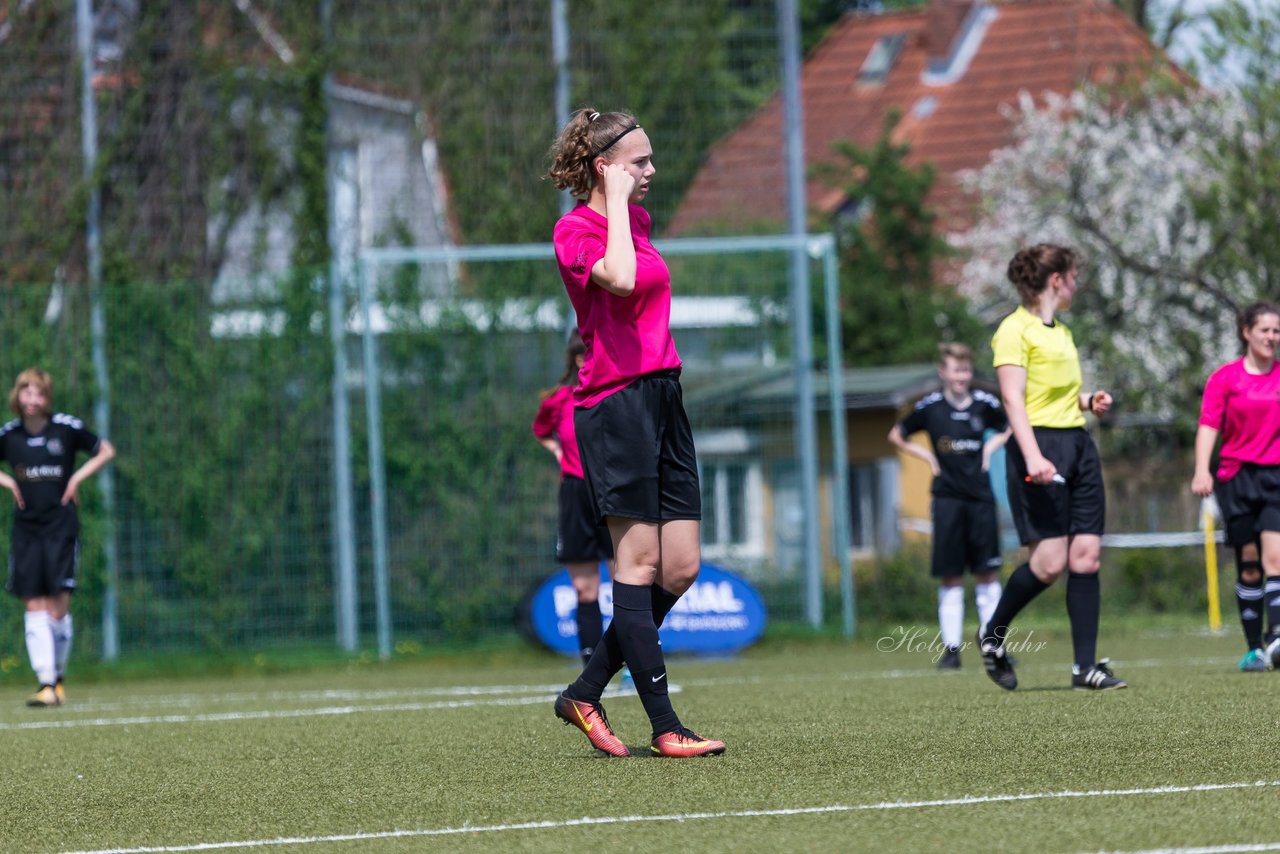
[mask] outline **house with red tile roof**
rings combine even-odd
[[[832,144],[842,140],[867,148],[880,136],[890,110],[901,114],[893,141],[910,144],[909,164],[933,163],[937,174],[929,202],[948,231],[964,224],[971,204],[955,181],[956,173],[983,166],[993,151],[1008,143],[1010,124],[1003,111],[1025,91],[1038,99],[1046,92],[1065,94],[1086,83],[1103,83],[1144,76],[1155,66],[1172,67],[1144,32],[1109,0],[931,0],[926,6],[907,11],[878,14],[857,12],[846,15],[804,61],[801,73],[806,164],[833,162]],[[667,231],[679,235],[777,231],[786,222],[782,101],[777,95],[710,150]],[[842,190],[826,181],[810,180],[807,187],[808,208],[816,216],[831,217],[847,202]]]
[[[804,61],[801,72],[806,165],[841,162],[832,145],[844,141],[869,149],[882,134],[891,111],[900,115],[892,141],[909,146],[909,165],[933,164],[936,179],[929,200],[944,230],[958,230],[972,220],[972,202],[956,182],[957,173],[983,166],[993,152],[1012,141],[1006,108],[1016,106],[1024,91],[1039,101],[1047,91],[1064,95],[1081,86],[1143,79],[1159,66],[1181,75],[1133,22],[1107,0],[932,0],[916,9],[880,14],[857,12],[844,16]],[[862,556],[895,551],[902,537],[917,538],[929,530],[930,472],[921,460],[897,452],[884,438],[904,407],[938,385],[933,365],[875,367],[847,366],[843,372],[849,463],[848,469],[852,554]],[[666,233],[683,236],[779,232],[786,226],[783,104],[777,95],[711,148]],[[742,505],[759,508],[749,522],[775,534],[762,548],[764,562],[786,567],[797,560],[787,552],[787,512],[799,506],[797,489],[767,457],[763,463],[748,454],[717,460],[715,436],[698,436],[704,471],[718,463],[761,467],[757,496],[744,495]],[[757,417],[752,402],[790,393],[791,371],[787,366],[724,378],[737,411],[725,423],[734,423],[750,447],[787,447],[791,423]],[[852,201],[830,179],[812,178],[807,185],[807,203],[816,231],[828,230],[822,222],[846,213]],[[687,402],[696,424],[703,409],[723,397],[715,387],[700,388],[691,372]],[[833,482],[826,471],[820,473],[820,495],[829,497]],[[741,549],[723,557],[735,565],[751,565]],[[825,417],[819,419],[819,444],[830,442]],[[827,532],[831,507],[821,504],[821,529]],[[708,541],[703,548],[718,558],[717,544]]]

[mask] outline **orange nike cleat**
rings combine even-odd
[[[681,725],[674,730],[659,735],[653,739],[651,749],[658,756],[682,758],[724,754],[727,745],[721,741],[704,739]]]
[[[41,685],[35,694],[29,697],[25,704],[30,707],[52,707],[60,705],[61,701],[52,685]]]
[[[629,749],[619,740],[610,727],[602,705],[597,702],[593,703],[571,699],[562,693],[555,701],[554,710],[557,717],[581,730],[597,750],[609,756],[624,757],[631,755]]]

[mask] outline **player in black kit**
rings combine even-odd
[[[922,398],[902,421],[890,430],[888,440],[901,450],[928,463],[934,475],[932,486],[932,575],[940,579],[937,610],[944,651],[938,662],[939,669],[958,669],[964,616],[964,573],[966,568],[974,574],[976,603],[981,624],[989,618],[1002,594],[999,574],[1002,564],[994,497],[987,473],[991,454],[1009,439],[1007,419],[997,396],[972,388],[972,353],[967,346],[950,343],[940,345],[938,374],[943,388]],[[908,436],[923,431],[929,435],[933,450],[908,441]]]
[[[0,486],[14,494],[15,506],[6,590],[25,601],[25,644],[40,687],[26,702],[31,706],[57,706],[64,701],[63,677],[72,638],[72,619],[69,613],[70,594],[75,588],[79,555],[78,486],[116,455],[111,443],[88,430],[78,418],[52,411],[52,381],[48,373],[34,367],[19,373],[9,399],[10,408],[18,417],[0,426],[0,461],[7,462],[12,473],[0,472]],[[92,455],[78,471],[74,466],[78,451]]]

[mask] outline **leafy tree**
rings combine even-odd
[[[1235,118],[1220,125],[1220,131],[1205,142],[1205,160],[1211,172],[1219,177],[1206,190],[1195,194],[1196,214],[1211,230],[1213,244],[1222,248],[1208,262],[1212,275],[1225,280],[1242,271],[1251,279],[1259,295],[1280,298],[1280,245],[1275,238],[1280,232],[1280,6],[1232,0],[1210,11],[1213,30],[1205,41],[1204,52],[1209,63],[1236,65],[1239,83],[1226,95],[1224,109]]]
[[[1280,275],[1280,247],[1273,239],[1279,208],[1274,126],[1280,91],[1266,74],[1236,93],[1171,92],[1159,80],[1148,85],[1138,98],[1119,101],[1115,92],[1078,92],[1066,98],[1048,96],[1041,107],[1025,96],[1014,115],[1014,144],[996,153],[988,165],[964,180],[984,198],[982,220],[956,242],[971,253],[962,278],[963,290],[996,315],[1014,303],[1011,287],[1004,281],[1004,267],[1016,246],[1044,240],[1075,245],[1084,253],[1085,282],[1071,315],[1090,343],[1085,349],[1099,382],[1117,390],[1125,413],[1191,422],[1207,370],[1238,353],[1233,319],[1237,308],[1259,297],[1275,298]]]
[[[451,204],[464,243],[545,242],[559,211],[559,196],[541,177],[555,128],[549,4],[515,0],[476,0],[467,3],[379,4],[336,0],[334,15],[344,25],[336,32],[335,59],[338,69],[423,99],[451,186]],[[714,0],[693,4],[678,0],[652,0],[642,3],[577,0],[569,6],[571,108],[590,103],[602,109],[628,109],[640,117],[654,143],[661,190],[647,203],[659,232],[670,218],[707,149],[769,95],[776,85],[778,54],[774,39],[772,0]]]
[[[841,258],[841,312],[844,356],[847,364],[870,365],[933,360],[938,340],[978,341],[980,329],[952,286],[939,284],[938,274],[949,257],[949,245],[935,232],[935,214],[924,204],[935,177],[931,164],[914,167],[906,163],[910,145],[893,141],[892,135],[901,115],[891,112],[877,140],[866,150],[846,141],[833,146],[841,162],[823,166],[816,170],[834,182],[841,181],[848,201],[836,222]]]

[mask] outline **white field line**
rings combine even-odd
[[[478,697],[525,694],[536,692],[553,695],[564,687],[563,683],[556,685],[449,686],[445,687],[365,690],[355,689],[332,689],[288,691],[237,692],[213,694],[189,694],[148,696],[125,701],[74,702],[75,711],[100,712],[151,706],[175,707],[207,706],[213,703],[240,703],[270,701],[307,702],[363,701],[433,697]]]
[[[1097,852],[1097,854],[1235,854],[1235,852],[1253,852],[1276,851],[1280,850],[1280,841],[1270,843],[1247,843],[1216,846],[1152,849],[1126,852],[1113,851],[1109,852]]]
[[[62,854],[164,854],[180,852],[238,849],[382,839],[414,838],[651,822],[682,822],[702,820],[792,816],[976,805],[1072,798],[1098,798],[1177,794],[1229,790],[1252,789],[1280,786],[1280,781],[1248,782],[1108,790],[1067,791],[966,797],[934,800],[882,802],[867,804],[819,806],[782,809],[684,813],[657,815],[609,816],[505,824],[375,832],[202,843],[168,846],[106,849],[66,852]],[[1199,851],[1271,850],[1244,848],[1184,849]]]
[[[294,709],[277,709],[175,714],[44,720],[19,722],[0,722],[0,731],[42,730],[161,724],[211,723],[234,721],[290,719],[313,717],[327,717],[390,712],[409,712],[462,709],[480,707],[525,706],[552,702],[559,688],[549,690],[541,686],[528,686],[528,691],[538,692],[532,696],[516,697],[496,697],[428,702],[329,706]],[[671,683],[668,692],[676,695],[684,690],[681,684]],[[605,693],[606,700],[612,695]],[[612,696],[621,696],[615,692]]]

